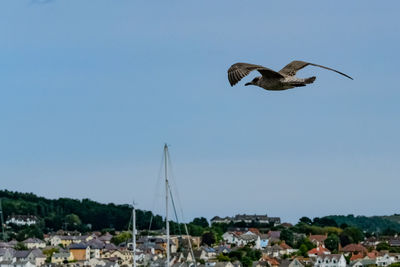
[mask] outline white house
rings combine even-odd
[[[22,262],[18,261],[14,261],[16,262],[0,262],[0,267],[36,267],[38,266],[34,264],[29,261]]]
[[[318,256],[317,257],[314,266],[315,267],[346,267],[346,261],[343,255],[341,254],[322,254]]]
[[[29,238],[23,241],[23,242],[27,247],[29,249],[33,249],[38,248],[36,249],[41,249],[46,247],[46,243],[42,240],[37,238]]]
[[[376,260],[376,265],[379,266],[387,266],[395,262],[395,258],[386,253],[382,256],[377,257]]]
[[[237,243],[238,235],[237,235],[233,232],[225,232],[222,236],[223,239],[226,243],[231,244],[235,244]]]

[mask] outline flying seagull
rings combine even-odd
[[[298,71],[303,68],[310,65],[319,67],[333,71],[342,75],[350,79],[354,79],[353,78],[343,73],[328,67],[307,62],[301,61],[293,61],[278,72],[262,66],[261,65],[257,65],[245,63],[237,63],[232,65],[228,70],[228,78],[231,86],[233,86],[239,82],[243,78],[248,75],[251,71],[256,70],[262,75],[253,79],[251,82],[245,84],[245,86],[251,85],[255,85],[268,90],[284,90],[299,87],[305,86],[314,82],[316,78],[315,76],[307,78],[299,78],[295,76]]]

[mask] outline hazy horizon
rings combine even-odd
[[[387,216],[396,215],[396,213],[390,214],[377,214],[373,215],[355,214],[325,214],[318,216],[309,216],[306,214],[300,216],[300,217],[293,221],[286,220],[278,214],[273,215],[265,213],[251,213],[241,212],[243,213],[221,214],[215,214],[211,216],[196,215],[193,213],[190,218],[183,218],[186,220],[183,222],[187,223],[191,222],[194,218],[198,218],[202,217],[206,218],[209,222],[215,216],[224,217],[229,216],[227,217],[232,217],[239,214],[255,215],[267,215],[271,217],[281,217],[281,223],[288,222],[294,224],[298,223],[299,219],[304,216],[313,219],[316,217],[333,216],[337,215],[338,216],[342,216],[340,215],[346,216],[348,215],[374,217],[372,216]],[[165,210],[158,213],[153,210],[150,210],[142,208],[137,203],[135,199],[135,204],[136,209],[148,211],[152,211],[154,215],[159,215],[165,218]],[[43,197],[48,199],[55,200],[59,198],[68,198],[77,200],[81,201],[85,198],[74,198],[66,196],[61,196],[53,198],[41,195],[37,195],[38,197]],[[89,199],[91,200],[103,204],[128,205],[132,205],[132,203],[125,203],[105,202],[97,201],[99,200]],[[176,221],[175,217],[170,215],[169,220]],[[26,192],[14,191],[12,192],[25,193],[31,193],[36,194],[33,192]],[[180,212],[177,206],[178,217],[181,216]],[[180,217],[179,218],[179,222],[182,222]],[[163,203],[164,206],[161,208],[165,208],[165,204]],[[4,189],[7,190],[9,189]],[[174,207],[169,207],[172,208]]]

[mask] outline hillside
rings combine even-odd
[[[339,227],[341,224],[346,224],[350,226],[354,226],[359,228],[367,232],[385,233],[385,231],[393,231],[400,232],[400,215],[396,214],[389,216],[373,216],[369,217],[365,216],[361,216],[347,215],[348,216],[340,215],[333,215],[324,217],[324,218],[333,219]]]
[[[100,230],[106,228],[113,228],[117,230],[126,230],[128,226],[131,216],[131,207],[128,205],[103,204],[87,199],[78,200],[69,198],[49,199],[37,196],[31,193],[22,193],[5,190],[0,190],[0,197],[2,200],[3,211],[5,220],[9,215],[34,215],[41,219],[41,228],[46,231],[51,230],[66,229],[86,231],[87,230]],[[147,229],[152,216],[152,229],[160,229],[163,224],[162,216],[153,216],[152,212],[148,211],[137,210],[137,227],[140,229]]]

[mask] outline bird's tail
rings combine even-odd
[[[316,77],[314,76],[307,78],[304,80],[305,84],[309,84],[313,83],[316,79]]]

